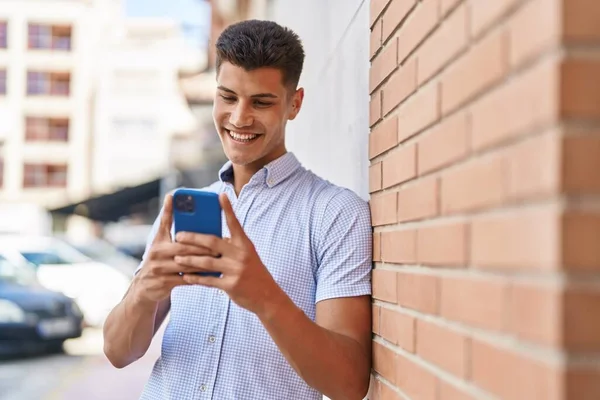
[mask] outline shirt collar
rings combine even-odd
[[[286,152],[284,155],[264,166],[255,176],[259,175],[269,187],[274,187],[283,181],[295,172],[301,165],[298,160],[292,152]],[[231,182],[233,177],[233,166],[231,161],[227,161],[222,167],[219,172],[219,178],[221,182]]]

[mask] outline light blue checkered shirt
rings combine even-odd
[[[317,302],[327,299],[371,294],[372,238],[369,207],[365,201],[349,190],[338,187],[320,178],[303,167],[292,153],[288,152],[256,173],[237,198],[231,183],[232,173],[231,163],[225,164],[220,172],[220,180],[203,190],[228,193],[237,217],[255,246],[261,259],[276,281],[298,306],[314,321]],[[147,400],[190,399],[235,400],[304,400],[321,399],[322,395],[305,383],[290,366],[256,316],[232,302],[226,294],[216,289],[197,286],[179,286],[171,294],[171,314],[163,339],[161,355],[155,365],[141,398]],[[223,235],[230,236],[223,218]],[[159,218],[148,241],[152,240]]]

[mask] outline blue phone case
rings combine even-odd
[[[184,231],[204,234],[208,234],[222,237],[222,229],[221,208],[218,197],[218,194],[199,190],[182,188],[176,190],[173,194],[173,218],[175,234]],[[218,277],[222,274],[218,272],[198,272],[197,275],[206,276],[214,276]]]

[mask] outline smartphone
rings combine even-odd
[[[222,210],[219,201],[218,194],[194,189],[180,188],[173,193],[173,215],[174,231],[175,235],[182,231],[213,235],[222,238]],[[194,274],[204,276],[221,276],[221,272],[198,272]]]

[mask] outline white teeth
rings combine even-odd
[[[229,131],[230,136],[236,140],[241,141],[250,141],[257,137],[259,135],[253,134],[241,134],[233,131]]]

